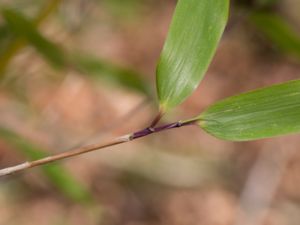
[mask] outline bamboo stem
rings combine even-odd
[[[35,167],[42,165],[48,164],[48,163],[63,159],[72,157],[78,155],[93,151],[111,146],[116,145],[127,142],[131,140],[131,135],[126,135],[104,143],[99,143],[85,146],[73,149],[72,150],[56,154],[57,155],[49,156],[44,158],[29,162],[25,162],[21,164],[3,169],[0,170],[0,177],[2,176],[11,174],[16,172]]]
[[[0,177],[11,174],[16,172],[46,164],[59,160],[79,155],[97,150],[124,143],[143,137],[147,136],[151,134],[160,132],[162,131],[189,125],[195,124],[196,120],[189,120],[191,121],[182,122],[180,121],[169,124],[154,128],[153,127],[149,127],[139,131],[119,137],[113,140],[109,141],[105,143],[98,143],[76,148],[75,149],[40,159],[34,161],[21,163],[15,166],[5,168],[0,170]]]

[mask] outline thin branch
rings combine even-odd
[[[27,162],[14,166],[6,168],[0,170],[0,176],[3,176],[34,167],[35,167],[59,160],[79,155],[108,147],[124,143],[143,137],[147,136],[151,134],[160,132],[162,131],[189,125],[195,124],[196,120],[192,120],[188,121],[181,122],[181,121],[169,124],[154,128],[153,127],[149,127],[139,131],[119,137],[113,140],[109,141],[105,143],[101,143],[93,144],[81,147],[68,151],[51,156],[36,160],[35,161]]]
[[[131,140],[130,135],[127,135],[120,137],[105,143],[99,143],[76,148],[72,150],[61,153],[55,154],[57,155],[49,156],[44,158],[29,162],[27,162],[11,167],[10,167],[0,170],[0,176],[11,174],[15,172],[23,170],[42,165],[62,159],[69,158],[78,155],[82,154],[96,150],[123,143],[127,142]]]
[[[75,147],[89,143],[87,142],[92,142],[96,140],[97,139],[101,138],[107,134],[111,133],[113,131],[117,128],[119,128],[123,126],[124,122],[127,122],[134,118],[147,104],[149,104],[150,100],[149,98],[145,98],[139,103],[123,115],[118,118],[117,118],[112,121],[107,125],[105,125],[101,128],[100,132],[96,133],[85,138],[84,141],[81,141],[74,146]]]
[[[164,114],[164,112],[160,109],[158,114],[153,120],[151,123],[150,128],[152,128],[156,126],[163,116]]]

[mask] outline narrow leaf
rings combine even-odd
[[[299,58],[300,58],[300,33],[297,33],[284,19],[277,15],[273,13],[259,12],[261,13],[254,13],[250,18],[251,21],[256,27],[267,39],[271,41],[272,44],[280,50],[285,53],[291,54]]]
[[[271,7],[278,3],[280,1],[278,0],[256,0],[255,4],[256,2],[256,6],[257,5],[260,7]]]
[[[62,50],[58,46],[47,39],[41,34],[39,32],[36,28],[34,24],[25,16],[21,14],[21,13],[11,9],[6,9],[1,12],[9,29],[18,37],[24,38],[29,41],[31,45],[33,45],[39,53],[43,55],[47,60],[55,66],[59,67],[63,67],[65,63],[64,55]]]
[[[227,20],[229,4],[229,0],[179,0],[176,7],[172,23],[171,22],[170,30],[163,49],[160,58],[157,68],[157,90],[160,103],[162,108],[166,110],[179,104],[187,98],[194,90],[202,79],[211,61],[224,29]]]
[[[1,25],[0,28],[0,45],[2,41],[7,38],[11,35],[9,30],[7,26],[5,25]]]
[[[200,121],[199,123],[202,128],[209,133],[221,139],[236,141],[244,141],[265,138],[292,133],[300,132],[300,80],[297,80],[268,87],[228,98],[211,106],[199,116]]]
[[[1,27],[0,25],[0,59],[1,61],[1,56],[6,49],[7,47],[7,45],[9,45],[13,38],[13,36],[9,29],[6,25],[2,25]]]
[[[44,174],[55,187],[68,198],[76,202],[82,203],[86,203],[90,202],[92,198],[90,193],[85,186],[75,179],[72,174],[71,174],[65,169],[57,163],[52,164],[44,166],[43,165],[42,170]],[[32,160],[36,160],[47,156],[46,151],[38,147],[19,135],[12,131],[5,128],[0,127],[0,138],[12,146],[21,153],[25,155],[28,159]]]
[[[151,97],[150,85],[143,79],[142,75],[132,70],[125,68],[119,66],[94,56],[84,54],[80,53],[81,54],[76,54],[72,55],[70,60],[73,66],[82,72],[93,77],[98,78],[103,78],[106,80],[121,84],[121,85],[126,87],[143,93]]]

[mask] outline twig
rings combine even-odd
[[[106,134],[108,134],[115,130],[117,128],[118,128],[122,127],[125,121],[127,122],[134,118],[138,112],[139,113],[148,103],[149,105],[150,100],[149,98],[145,98],[139,103],[123,115],[120,117],[115,119],[107,125],[104,125],[101,129],[101,131],[90,136],[85,138],[84,141],[81,141],[74,146],[75,147],[86,144],[102,137]]]
[[[156,126],[161,119],[163,117],[164,113],[162,109],[160,109],[158,114],[153,120],[151,123],[150,128],[152,128]]]
[[[119,137],[113,140],[109,141],[105,143],[99,143],[76,148],[72,150],[61,153],[55,154],[57,155],[49,156],[44,158],[29,162],[27,162],[0,170],[0,176],[8,175],[13,173],[34,167],[50,163],[59,160],[79,155],[108,147],[128,142],[148,135],[166,130],[194,124],[198,120],[194,119],[196,120],[181,121],[169,124],[154,128],[150,127],[136,132]]]

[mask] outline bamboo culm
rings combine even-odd
[[[124,143],[129,142],[133,140],[147,136],[151,134],[171,129],[189,125],[193,125],[198,120],[194,120],[184,121],[180,121],[160,126],[156,127],[151,126],[139,131],[129,134],[118,137],[110,141],[103,143],[98,143],[84,146],[50,156],[33,161],[27,162],[22,163],[15,166],[5,168],[0,170],[0,176],[3,176],[27,169],[43,165],[59,160],[68,158],[79,155],[97,150]],[[154,122],[157,123],[157,121]]]

